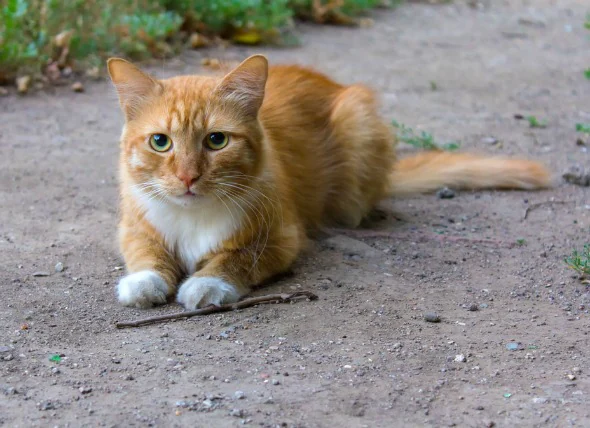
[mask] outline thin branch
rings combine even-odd
[[[532,204],[527,207],[524,214],[523,220],[526,220],[530,212],[536,209],[547,205],[558,204],[566,204],[571,202],[572,201],[551,200],[547,200],[549,201],[545,201],[538,203]]]
[[[305,299],[314,300],[318,299],[317,295],[309,291],[299,291],[289,294],[275,294],[259,296],[246,299],[234,303],[221,305],[221,306],[212,305],[192,311],[187,311],[147,318],[134,321],[116,322],[115,326],[120,329],[124,328],[135,327],[176,319],[184,319],[196,316],[205,315],[242,309],[260,304],[269,303],[288,303],[305,298]]]
[[[515,244],[498,240],[457,236],[435,234],[426,232],[420,232],[408,233],[395,231],[377,230],[347,229],[331,229],[331,230],[344,235],[352,236],[358,238],[389,238],[393,240],[401,240],[419,242],[432,241],[458,243],[462,243],[474,245],[480,245],[498,247],[512,248]]]

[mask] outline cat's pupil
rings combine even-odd
[[[167,142],[167,136],[163,134],[155,134],[153,137],[154,142],[158,147],[162,147],[166,146]]]
[[[225,136],[223,133],[217,132],[215,133],[210,134],[210,140],[214,145],[218,145],[223,144],[225,140]]]

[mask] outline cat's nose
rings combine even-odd
[[[189,188],[199,179],[201,175],[199,174],[194,174],[182,172],[178,172],[180,173],[177,173],[177,177],[187,186],[187,189],[191,189]]]

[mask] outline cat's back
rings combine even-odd
[[[270,68],[266,88],[264,101],[260,113],[260,117],[267,131],[274,132],[286,127],[292,130],[302,126],[314,131],[325,128],[330,115],[333,102],[343,87],[326,76],[312,69],[296,65],[279,65]]]

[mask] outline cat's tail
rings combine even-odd
[[[446,186],[455,189],[524,189],[529,190],[549,187],[551,183],[551,175],[547,168],[538,162],[531,161],[480,156],[468,154],[433,151],[419,154],[398,160],[391,175],[391,196],[403,196],[434,191]]]

